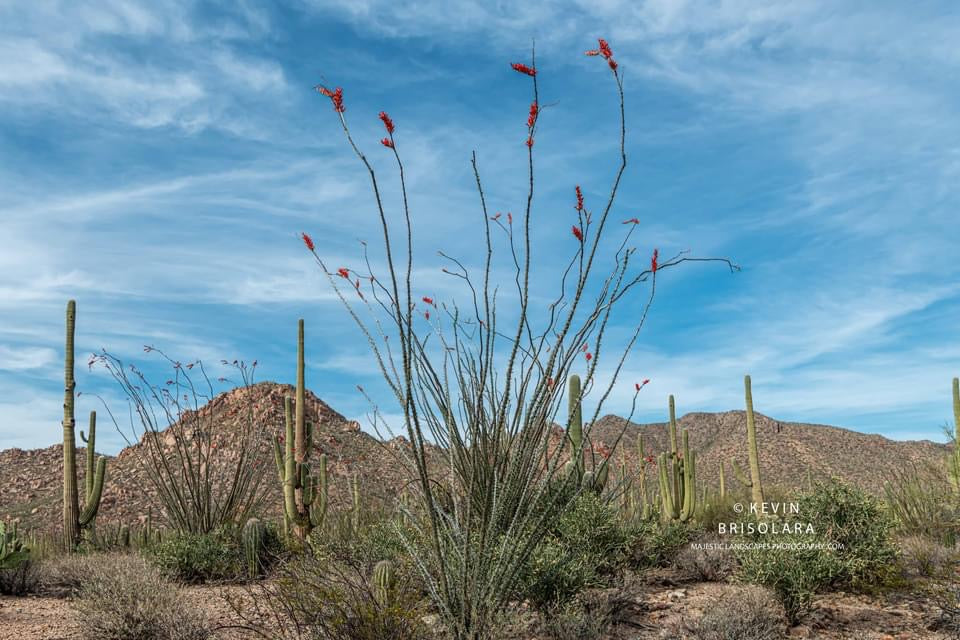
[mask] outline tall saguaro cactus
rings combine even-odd
[[[751,489],[752,503],[761,504],[764,500],[761,482],[755,421],[753,407],[751,380],[750,375],[744,377],[748,448],[748,453],[750,468],[750,479],[748,480],[736,461],[732,461],[733,470],[739,481]]]
[[[96,413],[91,411],[90,424],[90,436],[87,442],[87,464],[85,484],[85,503],[82,513],[80,509],[77,482],[75,424],[74,404],[76,384],[74,374],[74,346],[76,311],[76,304],[73,299],[67,303],[66,316],[65,369],[64,414],[62,425],[63,429],[63,466],[64,470],[63,493],[64,540],[68,549],[73,549],[80,541],[82,529],[92,526],[100,504],[105,476],[106,462],[104,456],[98,460],[94,471],[94,457]]]
[[[578,375],[574,374],[569,377],[568,400],[568,424],[567,433],[570,446],[571,458],[567,466],[568,472],[572,475],[579,486],[590,489],[598,493],[603,492],[609,473],[609,459],[604,459],[590,471],[584,471],[583,452],[583,429],[582,412],[581,381]]]
[[[295,536],[301,540],[305,539],[313,528],[322,526],[327,510],[327,491],[326,455],[321,455],[319,461],[320,467],[318,476],[311,475],[307,460],[312,446],[313,424],[305,421],[304,321],[300,318],[298,328],[297,373],[295,418],[290,396],[284,398],[285,420],[285,436],[282,440],[284,450],[281,454],[281,439],[275,440],[274,447],[278,474],[283,487],[285,517],[293,527]]]

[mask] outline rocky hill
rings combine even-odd
[[[808,471],[814,479],[836,476],[877,493],[892,471],[907,468],[911,463],[941,462],[948,447],[928,441],[901,442],[829,426],[781,422],[756,413],[761,466],[765,485],[795,488],[805,485]],[[331,507],[338,510],[349,501],[350,477],[356,472],[366,501],[388,501],[398,495],[407,476],[399,459],[408,445],[402,437],[383,444],[309,392],[307,396],[307,419],[315,424],[313,460],[321,453],[327,454]],[[62,520],[62,445],[36,450],[11,449],[0,452],[0,518],[17,519],[27,528],[58,529]],[[199,411],[221,443],[222,456],[236,455],[235,441],[246,429],[257,428],[266,470],[267,495],[265,505],[278,518],[281,499],[270,446],[271,437],[283,430],[283,397],[295,393],[292,386],[261,382],[249,388],[241,388],[219,395]],[[679,427],[689,429],[690,445],[698,451],[698,481],[716,486],[721,461],[725,462],[728,487],[737,488],[729,463],[735,458],[746,470],[746,422],[743,410],[720,413],[690,413],[679,418]],[[113,525],[120,521],[134,526],[145,520],[148,511],[159,514],[159,505],[137,459],[147,451],[144,439],[108,460],[108,474],[98,522]],[[594,444],[612,445],[625,426],[624,438],[613,454],[614,470],[624,458],[628,469],[636,469],[638,434],[643,433],[648,454],[670,449],[666,423],[634,424],[614,416],[604,416],[590,431]],[[174,445],[169,430],[159,434],[164,447]],[[563,444],[563,431],[555,433],[555,445]],[[83,460],[84,450],[79,449],[78,461]]]

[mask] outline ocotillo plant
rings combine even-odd
[[[650,516],[650,500],[647,493],[646,482],[646,470],[649,463],[654,461],[652,456],[648,456],[645,451],[643,435],[638,433],[637,442],[638,466],[639,467],[638,482],[638,490],[640,494],[641,506],[641,516],[644,520]]]
[[[436,300],[414,280],[414,234],[399,136],[387,112],[378,114],[388,135],[378,142],[395,161],[402,201],[398,216],[388,213],[377,172],[348,127],[343,87],[315,89],[332,102],[336,123],[371,181],[383,252],[369,260],[369,243],[363,242],[362,271],[328,263],[305,232],[303,242],[360,329],[400,411],[409,449],[403,456],[411,477],[416,478],[425,544],[408,546],[439,616],[453,640],[476,640],[496,635],[491,625],[515,591],[531,554],[568,506],[555,482],[570,477],[561,466],[567,447],[553,447],[553,425],[562,421],[563,392],[553,383],[582,372],[585,389],[592,386],[600,359],[609,357],[610,365],[590,423],[595,424],[642,329],[663,267],[687,260],[682,254],[661,263],[656,249],[648,262],[638,261],[629,236],[641,221],[631,218],[618,249],[603,232],[625,228],[613,223],[611,212],[626,165],[626,128],[622,74],[605,39],[587,54],[599,57],[616,87],[620,158],[604,200],[597,209],[587,205],[582,188],[575,186],[576,202],[569,218],[568,252],[553,246],[539,254],[534,170],[535,138],[541,119],[536,58],[510,66],[531,88],[532,102],[524,104],[525,134],[521,148],[528,171],[528,187],[522,212],[490,215],[476,153],[471,163],[478,192],[477,260],[461,260],[441,252],[448,273],[462,285],[467,304]],[[631,311],[641,308],[621,349],[601,343],[616,309],[642,287],[650,292]],[[512,305],[499,304],[493,257],[497,246],[510,247]],[[547,304],[541,304],[540,279],[531,277],[546,253],[560,284],[550,283]],[[449,481],[436,481],[435,451],[449,464]],[[379,411],[374,411],[374,430],[386,429]],[[383,264],[385,273],[372,273],[370,264]],[[469,264],[483,265],[473,274]]]
[[[690,450],[687,428],[682,430],[682,456],[668,456],[665,452],[660,454],[658,460],[659,481],[662,504],[662,518],[667,519],[673,519],[685,522],[694,515],[697,503],[695,466],[696,452]],[[668,474],[668,464],[671,470]]]
[[[76,311],[76,304],[73,299],[67,303],[66,318],[64,414],[62,425],[63,429],[63,507],[64,539],[67,549],[72,550],[80,543],[82,529],[91,528],[100,505],[106,469],[106,460],[103,456],[97,461],[95,473],[93,460],[94,454],[96,413],[91,411],[90,420],[90,436],[87,445],[87,464],[84,509],[80,511],[77,482],[74,404],[76,384],[74,374],[74,346]]]
[[[308,459],[312,446],[313,424],[305,420],[304,320],[300,319],[298,325],[296,412],[294,417],[291,397],[284,398],[285,418],[285,437],[275,439],[274,448],[278,473],[283,489],[285,516],[294,529],[294,535],[301,540],[305,540],[313,528],[322,526],[327,511],[327,490],[326,457],[323,453],[319,460],[320,467],[318,476],[311,476]],[[281,455],[281,442],[284,446]]]
[[[763,495],[760,472],[756,430],[753,406],[751,383],[750,375],[746,375],[744,379],[748,446],[748,454],[750,469],[750,478],[748,479],[736,461],[732,459],[731,463],[734,473],[739,481],[751,490],[752,502],[756,504],[763,504]]]

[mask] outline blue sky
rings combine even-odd
[[[960,95],[952,79],[960,68],[960,8],[949,2],[608,1],[515,3],[350,1],[209,4],[120,1],[0,4],[0,448],[48,446],[60,439],[63,313],[67,298],[78,299],[78,363],[101,346],[128,362],[149,363],[141,345],[152,344],[183,360],[258,359],[260,380],[293,381],[296,318],[307,318],[309,387],[340,412],[362,420],[368,406],[354,386],[382,389],[363,342],[297,237],[306,230],[333,265],[359,265],[358,239],[377,239],[375,212],[367,177],[345,142],[329,101],[310,89],[319,82],[344,88],[348,123],[383,179],[391,212],[399,215],[390,155],[379,146],[382,108],[394,118],[407,167],[416,231],[416,287],[425,295],[454,300],[457,290],[441,272],[437,249],[474,261],[478,206],[469,159],[475,149],[492,211],[520,211],[526,191],[526,126],[531,84],[507,65],[528,60],[531,38],[536,38],[542,104],[536,150],[536,285],[555,281],[552,259],[570,249],[574,184],[582,185],[590,207],[607,194],[617,159],[616,97],[607,67],[581,53],[607,37],[625,75],[629,165],[613,216],[641,218],[634,244],[642,256],[657,246],[665,257],[688,248],[697,256],[729,256],[744,268],[734,276],[718,265],[689,265],[660,274],[655,305],[607,411],[627,414],[634,380],[649,378],[635,420],[663,420],[668,393],[676,394],[679,412],[742,409],[742,375],[752,374],[756,410],[781,419],[833,424],[899,439],[944,439],[939,429],[950,417],[949,380],[960,373],[960,264],[956,259],[960,164]],[[121,396],[107,376],[80,365],[77,388],[120,407]],[[123,441],[102,422],[99,448],[115,453]],[[80,396],[78,419],[99,405],[90,396]],[[616,328],[626,332],[637,317],[627,313]]]

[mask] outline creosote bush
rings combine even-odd
[[[89,572],[82,582],[76,598],[71,603],[77,617],[83,640],[206,640],[212,637],[209,625],[203,614],[184,597],[177,586],[167,581],[159,571],[145,563],[143,559],[133,554],[104,554],[94,563],[90,563]]]

